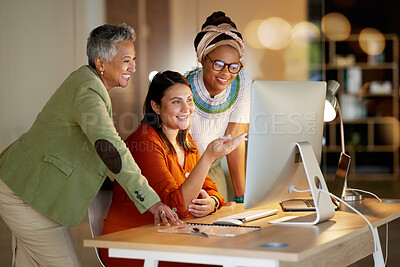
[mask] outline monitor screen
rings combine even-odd
[[[310,188],[302,161],[296,143],[301,142],[308,142],[311,146],[319,167],[322,146],[324,105],[326,94],[326,82],[272,81],[253,81],[250,127],[249,128],[246,173],[246,183],[244,201],[245,209],[279,202],[289,199],[311,195],[311,193],[302,193],[290,192],[289,188],[294,185],[296,189],[302,190]]]

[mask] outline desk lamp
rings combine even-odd
[[[336,95],[339,90],[340,84],[334,80],[330,80],[327,84],[326,98],[325,102],[324,121],[327,122],[334,120],[336,116],[336,112],[338,114],[340,121],[341,152],[339,160],[337,175],[343,176],[341,178],[345,179],[345,187],[343,197],[344,201],[353,201],[362,200],[362,196],[356,192],[352,191],[348,188],[347,184],[347,180],[351,157],[345,153],[344,128],[339,103],[335,95]]]

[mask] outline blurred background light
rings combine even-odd
[[[383,34],[378,30],[374,28],[366,28],[362,30],[361,31],[359,37],[359,44],[362,50],[369,55],[378,55],[382,53],[384,51],[385,47],[385,38]]]
[[[293,27],[292,32],[292,38],[295,43],[299,45],[305,45],[313,41],[320,40],[321,35],[320,32],[319,28],[314,24],[310,22],[303,21],[298,23]]]
[[[258,28],[258,37],[260,41],[264,47],[273,50],[279,50],[285,48],[291,41],[292,36],[291,35],[292,29],[290,24],[285,20],[279,17],[272,17],[262,21]]]
[[[248,23],[244,29],[243,33],[245,42],[252,47],[256,49],[263,49],[265,48],[261,42],[258,36],[258,29],[263,20],[259,19],[255,20],[253,20]]]
[[[348,38],[351,32],[351,26],[349,20],[343,15],[339,13],[333,12],[327,14],[322,18],[322,22],[321,24],[322,30],[326,37],[331,40],[338,41],[344,40]]]

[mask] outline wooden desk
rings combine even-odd
[[[279,214],[245,224],[262,226],[261,230],[235,237],[220,237],[216,236],[204,237],[196,235],[160,233],[156,231],[167,226],[145,226],[84,240],[84,246],[108,248],[111,257],[146,259],[145,266],[156,266],[159,260],[212,264],[219,264],[225,266],[344,266],[355,262],[373,253],[373,240],[371,231],[367,224],[361,217],[342,206],[332,219],[314,226],[285,226],[268,224],[268,220],[289,215],[307,215],[307,212],[283,213],[278,204],[262,207],[264,208],[279,208]],[[360,202],[356,202],[352,205],[365,215],[375,228],[385,224],[400,217],[400,203],[389,204],[380,202],[375,199],[366,199]],[[217,218],[244,211],[242,203],[232,206],[226,206],[216,213],[207,217],[189,220],[192,222],[209,223]],[[289,246],[281,248],[273,248],[263,247],[263,244],[272,242],[283,243]]]

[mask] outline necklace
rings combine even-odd
[[[211,98],[208,93],[204,86],[202,81],[203,77],[201,68],[196,68],[188,73],[186,77],[192,86],[193,98],[196,108],[195,112],[197,112],[205,117],[212,118],[224,116],[230,113],[230,112],[238,103],[242,93],[243,89],[241,89],[241,85],[243,87],[244,74],[240,72],[230,85],[226,88],[224,93],[220,93],[219,98]]]

